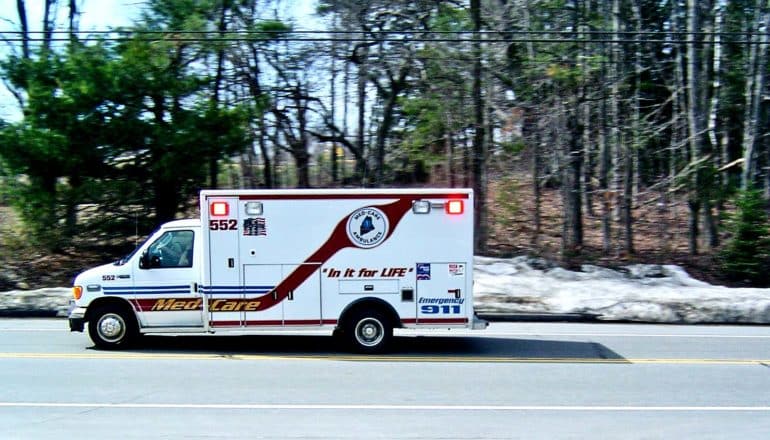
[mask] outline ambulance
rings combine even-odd
[[[473,306],[473,191],[468,189],[345,189],[336,190],[205,190],[200,193],[200,219],[172,221],[161,226],[130,254],[116,262],[88,270],[75,277],[69,323],[71,331],[83,332],[86,327],[96,348],[118,349],[131,345],[141,334],[249,333],[286,330],[324,330],[344,338],[353,350],[365,353],[383,352],[391,343],[394,328],[485,328],[488,323],[475,317]]]

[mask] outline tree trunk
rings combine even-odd
[[[393,118],[398,96],[402,89],[408,71],[405,67],[401,73],[399,79],[389,84],[389,90],[381,89],[385,100],[383,109],[382,120],[376,132],[376,160],[375,183],[376,187],[381,187],[384,183],[385,153],[386,142],[393,123]]]
[[[615,218],[620,220],[620,204],[616,203],[619,197],[620,187],[620,170],[621,138],[620,127],[621,123],[620,110],[620,78],[619,69],[621,65],[622,55],[622,48],[620,44],[620,34],[621,30],[620,19],[620,0],[612,0],[612,26],[613,34],[612,54],[610,66],[610,76],[611,88],[610,107],[611,121],[609,143],[609,151],[611,160],[610,179],[610,187],[609,196],[611,201],[615,203]]]
[[[480,0],[470,0],[470,7],[471,19],[473,27],[473,63],[472,74],[473,80],[472,91],[474,114],[474,129],[472,162],[473,172],[473,185],[475,201],[474,217],[475,237],[474,251],[483,254],[486,250],[487,234],[486,191],[486,161],[484,111],[484,105],[482,97],[481,84],[482,80],[481,45],[480,41],[481,37],[481,11]]]
[[[272,162],[270,156],[266,141],[266,126],[264,113],[260,113],[259,126],[258,142],[263,162],[263,171],[264,187],[269,189],[275,186]]]
[[[19,18],[21,33],[22,53],[23,59],[27,60],[30,59],[29,33],[29,29],[25,1],[23,0],[17,0],[17,11]]]
[[[699,162],[703,148],[703,133],[704,135],[702,100],[703,92],[700,82],[701,76],[700,67],[701,63],[700,48],[698,44],[692,43],[687,45],[687,72],[686,77],[688,89],[688,118],[690,157],[690,163],[695,164],[694,179],[691,179],[690,189],[688,193],[688,205],[690,209],[690,229],[689,250],[692,255],[698,254],[698,240],[699,232],[698,228],[699,210],[701,206],[703,190],[703,167]],[[697,0],[687,0],[687,28],[692,40],[697,40],[699,35],[695,34],[700,31],[700,16]]]
[[[297,141],[292,149],[297,169],[298,188],[310,188],[310,155],[308,149],[307,117],[308,107],[306,98],[307,92],[302,89],[301,85],[297,84],[295,91],[295,103],[297,114],[298,127],[297,128]]]
[[[624,228],[624,244],[625,250],[628,255],[633,255],[635,252],[633,238],[633,218],[632,214],[633,196],[633,182],[634,168],[633,151],[628,147],[624,150],[626,151],[624,169],[624,188],[622,202],[622,217]]]
[[[708,138],[711,144],[712,151],[721,151],[720,138],[718,131],[718,119],[720,99],[722,98],[721,70],[722,56],[723,51],[721,41],[723,29],[723,21],[725,5],[725,0],[716,0],[714,8],[714,30],[713,51],[712,66],[713,72],[712,91],[712,95],[709,108],[708,129]]]
[[[583,243],[581,190],[580,182],[582,163],[582,127],[580,123],[578,97],[574,96],[572,104],[568,104],[571,108],[567,109],[567,131],[569,136],[566,154],[566,165],[564,169],[562,185],[564,190],[565,229],[566,233],[563,239],[564,243],[563,248],[572,256],[579,254]]]
[[[722,75],[721,67],[723,54],[723,48],[721,42],[726,4],[726,0],[716,0],[714,6],[714,32],[712,66],[713,75],[712,88],[712,95],[709,107],[708,129],[708,138],[710,142],[710,151],[715,153],[715,161],[718,168],[728,163],[723,153],[725,149],[721,142],[722,138],[719,133],[718,121],[719,107],[720,102],[723,98],[721,81]],[[718,232],[719,222],[723,208],[724,197],[720,196],[717,200],[717,218],[711,215],[706,216],[706,226],[709,231],[709,245],[713,249],[719,246],[719,236]],[[721,193],[726,187],[727,179],[724,173],[717,173],[715,185]],[[707,212],[711,213],[710,206]]]
[[[330,107],[330,116],[332,123],[336,124],[336,119],[335,115],[336,111],[336,90],[337,72],[336,63],[338,42],[336,40],[331,42],[331,59],[330,98],[331,102]],[[332,142],[330,152],[330,162],[332,186],[337,186],[339,182],[339,169],[338,160],[336,152],[336,144]],[[338,20],[338,14],[333,15],[332,29],[336,30],[338,28],[337,24]],[[332,5],[336,10],[336,0]]]
[[[297,176],[297,188],[310,188],[309,165],[309,161],[310,155],[305,150],[300,150],[301,146],[297,145],[295,152],[291,155],[294,157],[295,161]]]
[[[257,187],[258,185],[257,179],[254,171],[255,169],[256,157],[254,151],[253,144],[246,151],[245,153],[240,156],[240,161],[241,173],[244,178],[244,187],[252,189]]]
[[[632,7],[636,31],[634,38],[634,84],[633,107],[633,141],[631,145],[625,148],[624,185],[622,204],[624,231],[624,248],[628,255],[634,254],[633,220],[632,210],[634,194],[638,193],[639,183],[639,165],[638,156],[642,146],[641,87],[641,77],[643,72],[642,61],[642,50],[641,33],[643,29],[640,0],[633,0]]]
[[[69,29],[70,41],[73,42],[77,40],[78,27],[78,18],[79,14],[78,9],[77,0],[69,0],[68,14],[69,24]]]
[[[532,151],[532,160],[531,165],[534,206],[532,222],[533,222],[533,231],[531,239],[531,243],[534,248],[539,247],[541,230],[541,199],[540,176],[541,165],[540,128],[537,119],[532,114],[531,109],[525,109],[524,122],[522,135],[525,140],[529,140]]]
[[[446,160],[446,181],[451,188],[456,187],[456,177],[454,167],[455,143],[454,136],[452,131],[453,123],[451,112],[447,111],[446,114],[446,128],[444,136],[445,138]]]
[[[57,0],[45,0],[44,4],[43,27],[43,39],[42,46],[45,51],[50,51],[55,23],[56,11],[51,9],[56,5]]]
[[[609,175],[611,163],[611,154],[607,139],[608,126],[607,125],[607,118],[601,118],[599,130],[599,176],[598,181],[601,197],[601,219],[602,241],[602,250],[604,255],[609,255],[612,248],[612,232],[611,227],[612,223],[611,206],[611,193],[609,189]],[[603,114],[607,114],[607,105],[606,94],[602,90],[601,110]]]
[[[608,108],[607,88],[603,83],[600,87],[600,105],[599,110],[600,114],[610,116],[599,118],[598,135],[598,166],[599,170],[598,181],[601,209],[602,253],[609,256],[612,248],[612,228],[610,179],[609,179],[611,163],[611,150],[612,136],[608,123],[614,119],[612,111],[616,106],[614,94],[615,88],[611,86],[610,100],[612,100]],[[612,74],[616,71],[610,64],[609,71],[607,63],[602,63],[601,68],[602,77],[614,81]],[[611,60],[614,52],[614,45],[609,47],[611,52],[607,53],[607,45],[602,47],[602,55]],[[607,13],[607,7],[611,5],[603,1],[603,12],[610,17],[612,15]],[[612,26],[615,31],[615,23],[613,19]],[[614,0],[610,9],[614,10]]]
[[[356,143],[357,148],[361,153],[361,157],[356,160],[356,177],[359,183],[363,186],[367,185],[368,177],[366,174],[366,168],[364,161],[366,156],[365,133],[366,101],[366,85],[367,81],[366,60],[366,55],[360,56],[360,63],[358,67],[357,90],[358,112],[358,118],[357,139]],[[361,49],[368,52],[368,47],[365,46]]]
[[[742,186],[745,190],[751,187],[755,178],[756,162],[757,127],[760,122],[760,114],[762,95],[764,88],[764,80],[767,57],[768,35],[770,31],[770,8],[766,7],[767,0],[757,0],[754,25],[754,32],[759,33],[763,26],[765,31],[760,33],[759,44],[751,44],[747,70],[747,78],[745,96],[746,100],[745,109],[743,143],[744,159],[742,179]]]
[[[225,53],[222,45],[217,52],[217,66],[213,88],[212,104],[215,108],[219,107],[220,101],[220,92],[222,85],[224,73],[224,63]],[[218,188],[218,176],[219,172],[218,163],[218,157],[216,153],[217,149],[212,147],[208,160],[209,182],[211,188],[214,189]],[[227,23],[226,18],[229,5],[229,0],[223,0],[221,6],[218,28],[219,37],[224,39],[227,29]]]
[[[588,100],[584,99],[582,106],[582,126],[583,130],[582,145],[584,152],[584,164],[582,174],[582,180],[583,198],[585,205],[585,213],[590,216],[594,216],[593,201],[594,155],[593,143],[591,138],[595,131],[591,121],[594,111],[594,104]],[[589,66],[587,60],[596,54],[591,51],[595,50],[593,44],[590,50],[584,47],[580,62],[581,68],[584,72],[589,72]],[[590,1],[586,1],[583,6],[585,10],[584,16],[589,17],[593,16],[593,9]],[[585,23],[580,27],[583,32],[589,31],[590,27]],[[585,97],[587,93],[586,86],[583,85],[584,90],[583,95]],[[593,35],[589,38],[593,39],[599,36]]]

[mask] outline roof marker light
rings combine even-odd
[[[263,213],[263,206],[262,202],[247,202],[245,206],[245,210],[246,214],[251,216],[262,215]]]
[[[430,213],[431,205],[429,201],[425,200],[415,200],[412,205],[412,209],[415,214],[426,214]]]
[[[456,215],[462,214],[464,211],[464,204],[462,200],[448,200],[445,205],[445,210],[447,214],[451,214]]]
[[[211,203],[210,208],[210,214],[213,216],[229,216],[229,206],[227,202],[216,201],[216,202]]]

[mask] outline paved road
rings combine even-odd
[[[331,338],[316,336],[146,337],[141,347],[127,352],[94,351],[86,335],[67,332],[64,320],[0,320],[0,437],[7,438],[296,438],[324,439],[575,438],[766,438],[770,430],[770,327],[665,326],[651,325],[496,323],[483,332],[440,332],[406,333],[397,338],[398,352],[378,357],[353,356],[340,350]]]

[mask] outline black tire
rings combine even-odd
[[[369,354],[383,353],[387,350],[391,342],[393,334],[393,326],[387,316],[376,310],[363,310],[351,316],[346,322],[344,329],[344,333],[352,350],[362,353]]]
[[[88,327],[90,337],[97,348],[109,350],[115,350],[124,348],[130,346],[136,339],[138,335],[138,327],[133,314],[123,309],[112,307],[102,307],[95,310],[89,318]]]

